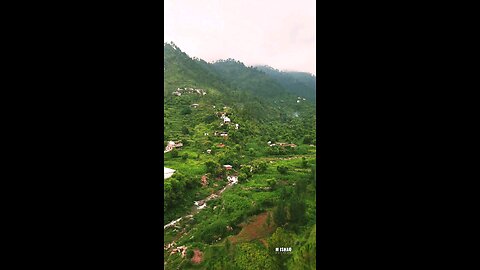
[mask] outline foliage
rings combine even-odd
[[[277,226],[281,226],[284,225],[287,219],[287,216],[285,204],[283,200],[280,200],[278,203],[277,207],[276,207],[273,215],[275,223]]]
[[[251,243],[243,243],[238,246],[234,260],[235,266],[239,269],[251,270],[252,269],[275,269],[275,262],[266,250],[257,244]]]
[[[173,149],[169,152],[171,153],[171,157],[173,158],[177,158],[179,155],[178,150],[174,149]]]
[[[268,240],[269,246],[269,253],[275,260],[277,267],[281,269],[284,268],[285,263],[291,255],[288,253],[281,254],[276,254],[275,248],[286,247],[294,247],[294,236],[290,233],[279,227],[276,230]]]
[[[277,166],[277,171],[281,173],[282,174],[286,174],[288,171],[288,167],[284,166]]]
[[[190,107],[186,107],[182,109],[181,114],[183,115],[190,114],[192,113],[192,109]]]
[[[313,140],[312,136],[309,135],[305,135],[303,141],[304,144],[310,144],[314,141]]]
[[[209,173],[213,174],[216,173],[217,169],[220,168],[220,164],[217,163],[213,161],[207,161],[205,164],[206,168],[206,172]]]
[[[301,241],[292,251],[292,258],[288,264],[288,268],[297,270],[310,269],[316,269],[316,225],[312,225],[314,226],[307,233],[305,238],[301,240]]]
[[[302,157],[302,166],[303,168],[307,168],[308,166],[308,162],[305,157]]]

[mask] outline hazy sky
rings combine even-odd
[[[209,62],[220,59],[234,58],[248,65],[266,64],[281,70],[287,70],[302,71],[316,74],[315,64],[316,60],[315,43],[316,33],[315,8],[315,0],[165,0],[165,31],[164,42],[172,41],[183,51],[191,57],[197,57]]]

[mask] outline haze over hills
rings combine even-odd
[[[233,59],[221,60],[212,63],[196,58],[190,57],[173,43],[165,43],[164,48],[164,103],[166,107],[166,126],[170,121],[170,109],[172,114],[177,114],[189,104],[178,105],[179,100],[174,98],[173,94],[177,88],[205,89],[206,96],[194,96],[185,97],[182,102],[197,103],[202,105],[221,106],[227,106],[233,109],[238,117],[248,124],[257,125],[250,130],[257,130],[267,136],[276,136],[275,129],[268,129],[260,124],[269,122],[279,128],[284,128],[291,130],[291,138],[301,139],[305,134],[301,133],[301,127],[296,133],[292,129],[299,125],[309,126],[309,130],[314,129],[315,117],[315,76],[307,76],[303,73],[271,71],[264,71],[265,67],[248,67],[239,61]],[[178,124],[169,126],[164,136],[172,136],[178,139],[183,137],[180,131],[182,125]],[[171,121],[190,121],[190,124],[197,124],[188,119],[188,115],[178,115]],[[314,137],[313,133],[307,132]]]
[[[302,97],[310,102],[315,103],[316,91],[316,77],[308,73],[302,72],[282,72],[268,66],[247,67],[241,62],[233,59],[219,60],[213,63],[209,63],[196,57],[191,58],[173,43],[164,43],[164,49],[165,57],[164,61],[165,73],[165,80],[164,84],[166,93],[180,84],[190,84],[194,83],[200,87],[211,87],[223,91],[239,91],[251,94],[256,97],[269,98],[288,98],[289,94]]]
[[[306,72],[288,71],[280,71],[269,66],[264,65],[262,66],[256,66],[257,69],[264,72],[274,80],[281,85],[288,91],[294,94],[305,97],[315,102],[316,96],[316,77],[311,74]]]

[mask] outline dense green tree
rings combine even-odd
[[[308,162],[305,157],[302,157],[302,166],[303,168],[307,168],[308,166]]]
[[[289,208],[290,218],[291,223],[293,223],[297,225],[301,225],[304,224],[306,211],[306,205],[304,200],[300,197],[293,197],[295,198],[291,200],[289,204]]]
[[[219,164],[213,161],[207,161],[205,164],[206,168],[206,172],[209,173],[210,173],[214,174],[216,171],[220,166]]]
[[[316,225],[314,225],[310,231],[305,235],[305,239],[302,239],[302,241],[292,249],[292,259],[288,263],[288,268],[296,270],[311,270],[316,269]]]
[[[182,115],[190,114],[192,113],[192,109],[188,106],[186,107],[184,107],[181,112]]]
[[[276,180],[272,179],[268,179],[267,182],[268,186],[273,189],[274,187],[275,189],[276,184]]]
[[[273,216],[274,218],[275,224],[278,226],[283,226],[285,223],[287,219],[286,209],[285,204],[283,200],[280,200],[278,203],[277,207],[275,208]]]
[[[308,135],[305,135],[303,139],[303,143],[306,144],[310,144],[314,141],[311,140],[313,140],[312,136]]]
[[[230,250],[231,244],[228,238],[225,240],[225,251],[228,253]]]
[[[295,240],[294,236],[280,227],[276,229],[276,230],[268,240],[269,246],[269,252],[274,259],[278,268],[276,269],[284,269],[286,261],[291,257],[290,253],[275,254],[278,252],[274,248],[287,248],[291,247],[294,248],[295,244],[294,240]]]
[[[236,267],[231,269],[247,270],[256,269],[262,270],[263,269],[268,270],[272,269],[276,269],[274,260],[272,256],[263,248],[257,244],[251,243],[243,243],[239,244],[233,261]]]
[[[288,171],[288,167],[284,166],[277,166],[277,171],[281,173],[282,174],[286,174]]]
[[[188,128],[189,127],[183,126],[182,129],[182,133],[186,135],[190,134],[190,132]]]

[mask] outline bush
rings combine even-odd
[[[178,151],[175,149],[174,148],[171,152],[171,157],[173,158],[177,158],[179,155]]]
[[[258,172],[264,172],[266,171],[268,166],[266,162],[264,161],[260,162],[258,164]]]
[[[305,157],[302,157],[302,167],[304,168],[308,168],[308,162]]]
[[[182,155],[182,160],[184,160],[184,161],[188,159],[189,156],[188,153],[184,153],[186,154]]]
[[[206,168],[206,172],[208,173],[215,174],[217,170],[220,166],[219,164],[213,161],[207,161],[205,164]]]
[[[277,171],[278,171],[282,174],[286,174],[288,171],[288,167],[282,166],[277,166]]]
[[[274,189],[276,185],[276,180],[272,179],[269,179],[266,181],[268,185],[270,188]]]
[[[193,258],[194,254],[194,253],[193,249],[188,249],[187,252],[187,259],[189,259]]]
[[[242,172],[240,174],[239,172],[238,178],[239,182],[244,182],[248,179],[248,175]]]
[[[188,106],[189,107],[184,107],[186,108],[182,109],[181,113],[182,115],[191,114],[192,112],[191,108]]]
[[[304,135],[303,143],[306,144],[312,144],[313,140],[312,136],[308,135],[306,135],[305,137]]]

